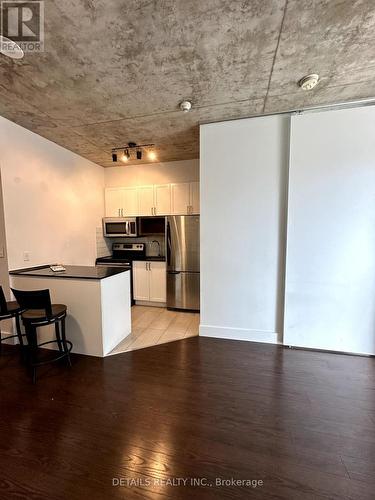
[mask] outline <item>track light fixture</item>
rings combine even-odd
[[[112,162],[118,162],[118,158],[117,151],[123,152],[120,158],[125,163],[132,159],[142,160],[143,154],[143,150],[146,149],[147,155],[150,160],[155,160],[156,156],[155,151],[149,149],[154,147],[154,144],[138,144],[138,145],[134,142],[130,142],[126,145],[121,147],[112,148]],[[134,151],[134,153],[131,152]]]

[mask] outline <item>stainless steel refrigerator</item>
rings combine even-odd
[[[167,216],[166,236],[167,254],[167,307],[171,309],[181,309],[199,311],[200,307],[200,222],[199,216],[193,215],[188,216]]]

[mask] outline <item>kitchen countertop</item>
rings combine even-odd
[[[145,256],[144,258],[138,259],[136,260],[147,261],[155,261],[164,262],[166,260],[165,256]]]
[[[37,277],[44,277],[62,279],[82,279],[101,280],[116,275],[120,273],[129,271],[130,270],[122,267],[92,266],[64,266],[67,271],[59,272],[53,272],[49,266],[39,266],[31,268],[15,270],[9,272],[10,275],[17,275]]]

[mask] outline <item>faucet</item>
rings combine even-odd
[[[158,257],[162,256],[161,255],[161,251],[160,242],[156,240],[152,240],[154,241],[151,241],[150,245],[154,244],[155,242],[158,246]]]

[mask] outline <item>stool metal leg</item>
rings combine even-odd
[[[55,333],[57,341],[58,347],[58,348],[61,353],[64,352],[63,345],[61,339],[60,332],[59,323],[57,320],[55,323]]]
[[[64,351],[67,355],[68,362],[69,366],[72,366],[70,357],[70,353],[69,348],[66,341],[65,330],[65,316],[61,321],[61,333],[64,350]]]
[[[16,329],[17,336],[22,349],[24,346],[23,339],[21,329],[20,320],[20,316],[18,313],[15,317]]]
[[[35,326],[29,325],[25,325],[26,329],[26,334],[28,342],[29,359],[32,370],[32,376],[33,384],[37,383],[36,382],[36,368],[35,364],[37,363],[37,353],[38,349],[37,340],[37,331]]]

